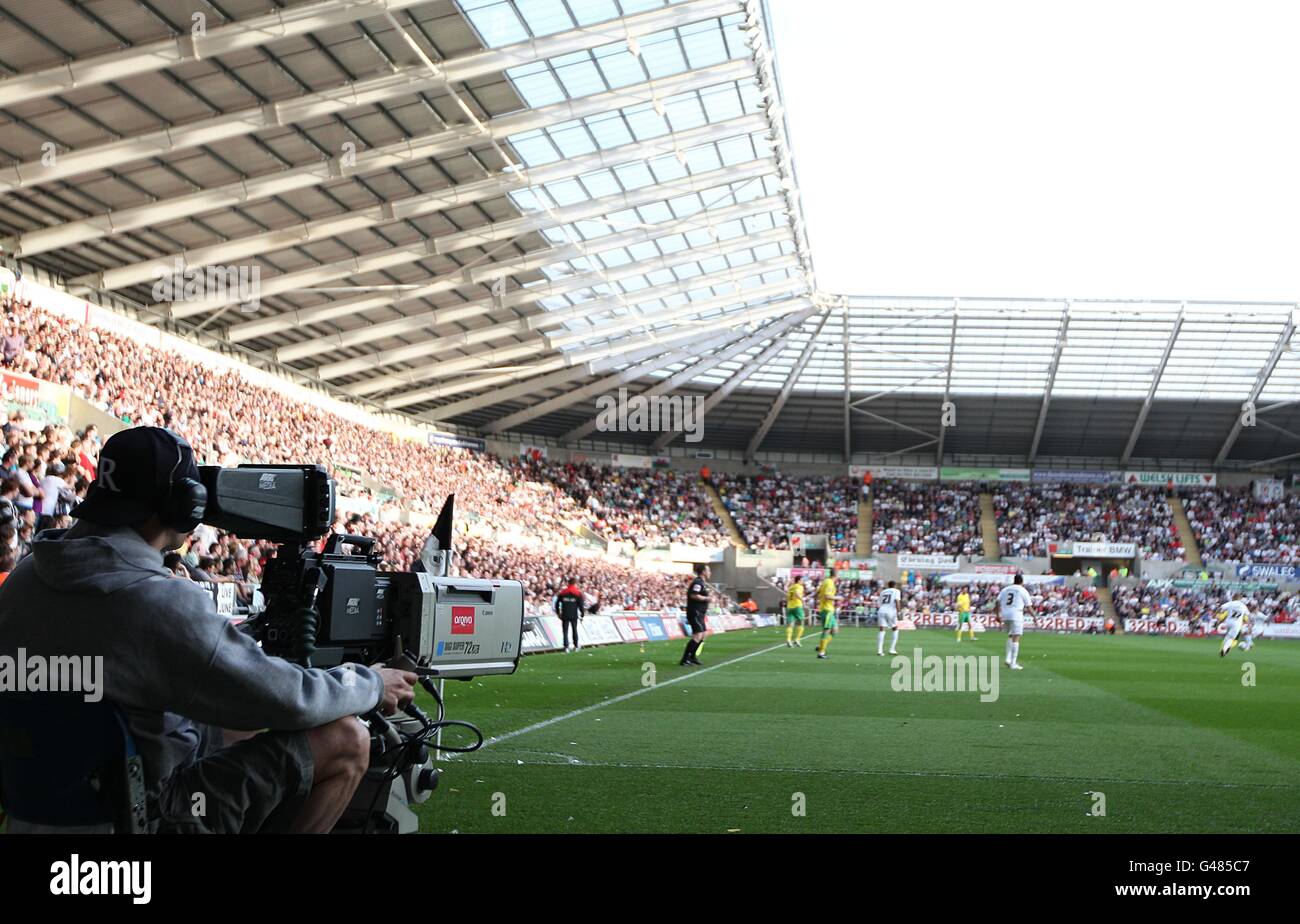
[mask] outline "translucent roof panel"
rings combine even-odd
[[[1151,391],[1166,350],[1171,354],[1155,393],[1158,398],[1245,400],[1293,311],[1286,305],[1238,305],[1080,301],[1068,303],[1059,300],[850,297],[844,300],[823,298],[826,322],[796,383],[796,390],[845,389],[844,317],[847,311],[849,340],[848,367],[854,396],[896,392],[939,395],[1040,396],[1050,388],[1053,397],[1143,399]],[[1284,352],[1260,399],[1277,401],[1300,398],[1300,337],[1295,352]],[[797,363],[806,339],[801,339],[748,380],[754,385],[781,386]],[[1181,309],[1184,321],[1173,338]]]
[[[1292,306],[1264,306],[1221,304],[1189,306],[1187,315],[1156,394],[1157,398],[1212,398],[1246,400],[1265,366],[1292,314]]]

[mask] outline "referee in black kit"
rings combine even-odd
[[[680,662],[682,666],[702,664],[697,655],[707,636],[706,614],[710,598],[708,585],[704,582],[710,575],[707,563],[695,563],[694,568],[694,576],[687,590],[686,614],[691,634]]]

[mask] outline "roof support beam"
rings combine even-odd
[[[468,377],[430,389],[422,400],[434,400],[489,388],[479,397],[488,399],[488,405],[507,400],[506,393],[515,388],[523,388],[526,394],[532,389],[536,377],[559,370],[571,377],[580,374],[567,366],[563,357],[557,357],[539,363],[502,372],[489,373]],[[439,419],[431,411],[418,415],[423,419],[433,421]],[[516,383],[506,388],[496,388],[509,383]],[[524,379],[530,383],[525,386]],[[411,400],[412,404],[420,401]]]
[[[883,397],[910,389],[915,386],[946,374],[946,369],[937,369],[931,372],[897,384],[862,398],[854,399],[850,404],[850,409],[857,409],[862,405],[875,401]]]
[[[265,106],[234,111],[205,119],[61,154],[49,167],[37,160],[0,168],[0,192],[39,185],[88,172],[116,167],[142,159],[334,114],[396,98],[438,90],[538,60],[589,49],[736,12],[735,0],[689,0],[604,23],[580,28],[495,49],[475,52],[440,63],[438,74],[432,74],[423,66],[405,68],[393,73],[271,103]]]
[[[616,319],[594,328],[560,338],[546,337],[450,360],[436,360],[419,364],[413,368],[361,382],[347,389],[354,394],[367,394],[426,378],[441,378],[453,373],[536,355],[569,343],[600,339],[612,334],[647,325],[681,319],[703,311],[724,309],[738,303],[760,298],[792,294],[804,284],[801,278],[793,277],[745,292],[732,293],[655,312],[652,318],[637,316]],[[435,352],[427,342],[376,354],[372,366],[376,368],[409,360]],[[317,370],[322,378],[339,377],[339,364],[330,364]],[[637,335],[646,340],[664,336],[662,332]],[[688,334],[693,325],[687,323],[682,325]]]
[[[1256,422],[1267,428],[1296,440],[1300,441],[1300,435],[1292,431],[1272,423],[1266,420],[1260,419]]]
[[[953,363],[955,355],[955,343],[960,310],[960,299],[954,299],[952,306],[952,319],[947,369],[943,397],[940,409],[940,427],[936,450],[936,466],[942,466],[946,432],[947,428],[944,423],[945,408],[950,397]]]
[[[60,94],[122,80],[172,67],[258,47],[293,37],[418,5],[421,0],[324,0],[276,10],[268,14],[237,20],[209,29],[202,35],[187,33],[26,73],[0,80],[0,109]]]
[[[712,391],[705,399],[701,408],[701,419],[706,418],[708,413],[724,400],[741,384],[783,351],[789,343],[788,333],[779,335],[764,351],[737,371],[720,386]],[[656,439],[652,446],[652,451],[660,452],[681,435],[678,431],[669,431]]]
[[[1255,466],[1262,468],[1300,457],[1300,452],[1294,452],[1257,463],[1255,463]]]
[[[751,115],[728,121],[710,124],[646,142],[638,142],[528,170],[526,174],[512,173],[498,174],[445,189],[388,200],[341,214],[166,255],[71,279],[72,283],[100,289],[119,289],[171,274],[177,265],[189,269],[221,263],[228,263],[383,225],[418,218],[606,168],[621,166],[672,152],[674,142],[684,150],[697,145],[759,130],[765,122],[760,115]]]
[[[699,358],[697,362],[655,384],[640,394],[640,397],[651,398],[664,395],[681,386],[748,351],[772,337],[780,334],[806,319],[817,310],[809,307],[791,316],[772,323],[709,355],[705,355],[697,348],[692,348],[691,353]],[[587,436],[597,428],[598,417],[564,434],[561,438],[562,443],[572,443]]]
[[[762,234],[744,238],[737,243],[730,241],[652,261],[630,263],[611,272],[558,278],[547,283],[509,291],[498,298],[479,299],[457,306],[412,314],[279,348],[275,352],[277,361],[286,362],[339,349],[352,347],[454,321],[486,315],[535,303],[541,300],[586,291],[599,284],[612,282],[652,272],[686,266],[706,256],[732,257],[746,252],[753,246],[790,239],[784,228],[776,228]],[[494,326],[512,333],[524,333],[561,324],[570,319],[593,314],[626,304],[629,299],[641,302],[711,283],[698,276],[651,288],[638,290],[630,295],[591,300],[566,308],[546,311],[523,318],[514,317],[509,323]],[[484,339],[494,339],[485,328],[470,332]],[[728,251],[724,245],[731,247],[743,246],[744,250]],[[742,265],[739,269],[748,273],[753,265]],[[782,258],[797,262],[797,257]],[[765,261],[763,265],[773,264],[777,261]]]
[[[458,125],[357,153],[354,161],[344,155],[230,183],[0,239],[6,251],[18,256],[29,256],[214,210],[246,204],[254,201],[355,176],[360,176],[458,152],[478,143],[505,141],[508,137],[561,122],[643,104],[650,95],[665,97],[747,77],[753,70],[743,61],[731,61],[674,76],[560,103],[500,116],[483,123],[485,131],[480,133],[467,125]]]
[[[1052,360],[1048,372],[1048,376],[1027,460],[1032,463],[1037,455],[1050,404],[1052,392],[1063,351],[1067,342],[1070,319],[1070,304],[1067,300],[1063,313]]]
[[[326,352],[347,348],[432,327],[538,302],[542,300],[587,290],[599,282],[609,282],[668,268],[669,259],[627,264],[604,280],[594,273],[589,276],[561,278],[546,284],[508,292],[497,299],[479,299],[449,308],[409,314],[376,324],[369,324],[326,337],[319,337],[278,348],[275,360],[285,363]],[[638,303],[709,284],[701,279],[716,277],[694,277],[606,299],[598,299],[521,318],[513,316],[511,321],[470,331],[464,334],[468,344],[555,326],[577,317],[618,307],[632,300]],[[369,368],[369,356],[359,356],[347,363],[362,363],[356,369]],[[690,263],[701,258],[701,253],[689,250]],[[673,265],[682,266],[681,255],[672,255]],[[753,238],[745,238],[745,247],[756,246]],[[775,229],[765,234],[780,233],[781,229]],[[710,250],[709,256],[723,256]],[[789,256],[788,260],[797,262],[797,257]]]
[[[725,273],[676,281],[667,285],[636,292],[622,299],[598,300],[554,313],[554,318],[544,314],[530,318],[495,324],[345,360],[322,365],[315,370],[321,379],[332,379],[415,359],[425,359],[442,353],[508,337],[530,337],[538,327],[559,325],[584,314],[593,316],[621,304],[641,304],[678,294],[685,290],[726,284],[773,270],[797,266],[798,257],[791,255]],[[488,299],[433,313],[437,318],[433,320],[427,315],[417,319],[416,329],[460,319],[471,316],[486,314],[496,306]],[[652,320],[640,315],[617,319],[613,323],[623,327],[644,325],[649,320],[657,322],[704,309],[694,307],[697,303],[690,303],[670,312],[655,310]],[[600,335],[601,328],[594,328],[555,338],[543,334],[549,346],[552,342],[559,344]],[[734,302],[738,296],[734,294],[706,301],[725,305]],[[372,331],[387,328],[380,336],[391,336],[393,329],[387,323],[368,328]]]
[[[893,419],[858,407],[853,407],[852,411],[901,429],[927,437],[927,441],[922,445],[929,445],[937,441],[939,437],[936,435]]]
[[[425,298],[466,286],[487,284],[497,279],[532,271],[582,255],[578,246],[568,245],[532,251],[512,259],[483,264],[404,292],[398,298],[382,295],[365,295],[334,301],[235,324],[226,329],[227,340],[238,342],[278,332],[321,323],[402,302]],[[628,245],[656,239],[659,235],[692,231],[770,211],[780,206],[779,197],[767,197],[750,203],[702,212],[685,221],[677,219],[604,237],[588,242],[587,256]],[[591,284],[619,276],[607,271],[567,279],[583,279]],[[516,296],[508,292],[504,297],[507,303]],[[728,238],[719,243],[724,246],[734,239]]]
[[[700,324],[685,324],[652,335],[637,334],[584,350],[577,350],[564,354],[569,365],[600,361],[655,345],[661,351],[672,343],[719,330],[726,330],[790,313],[809,305],[806,297],[774,301],[733,312]],[[530,344],[521,349],[496,351],[491,355],[480,354],[448,361],[425,368],[365,381],[345,387],[344,391],[355,397],[386,389],[433,379],[447,378],[475,369],[535,354],[535,345]],[[399,408],[426,399],[421,390],[397,393],[383,402],[386,407]]]
[[[739,271],[721,274],[722,280],[714,284],[720,286],[729,282],[734,290],[712,297],[689,302],[669,308],[655,308],[651,314],[640,314],[614,318],[580,330],[559,332],[543,335],[548,347],[554,349],[605,337],[612,333],[628,331],[672,321],[683,321],[689,324],[692,316],[764,299],[789,296],[805,288],[806,284],[801,276],[793,275],[771,282],[747,287],[742,284],[756,278],[758,273],[790,268],[798,264],[797,257],[789,256],[756,265],[754,275],[750,275],[748,267],[742,267]],[[639,303],[632,297],[631,302],[634,307]]]
[[[583,376],[603,374],[621,364],[635,364],[647,359],[662,355],[662,349],[657,344],[630,353],[624,356],[570,366],[562,355],[542,363],[533,373],[510,373],[485,377],[466,387],[462,381],[403,395],[407,399],[423,393],[420,401],[432,400],[481,388],[491,389],[480,394],[429,410],[418,415],[423,419],[433,421],[444,421],[472,411],[521,398],[534,397],[541,392],[565,384]],[[515,382],[504,388],[491,388],[497,383]]]
[[[785,382],[766,414],[758,429],[748,443],[745,454],[746,460],[751,461],[785,405],[796,382],[801,375],[815,351],[819,338],[829,315],[829,309],[823,313],[815,331],[808,341]]]
[[[1185,320],[1186,306],[1185,301],[1181,307],[1173,325],[1160,360],[1155,370],[1146,396],[1120,458],[1121,465],[1127,464],[1130,460],[1148,416],[1168,362],[1182,329]]]
[[[1253,405],[1257,401],[1283,354],[1287,349],[1296,330],[1294,313],[1287,321],[1264,366],[1260,371],[1245,403]],[[1232,428],[1215,459],[1214,465],[1219,466],[1225,462],[1243,427],[1243,414],[1238,412]]]
[[[852,404],[852,366],[849,335],[850,329],[848,299],[841,296],[840,305],[842,314],[843,368],[844,385],[843,400],[843,452],[845,465],[851,462],[852,440],[851,412]]]
[[[691,349],[680,349],[659,353],[617,372],[582,386],[536,403],[493,421],[482,428],[486,433],[499,434],[529,421],[566,408],[678,362],[686,361],[696,354]],[[735,339],[732,331],[722,335],[711,338],[700,348],[716,348]]]
[[[612,212],[637,208],[680,195],[707,190],[722,184],[740,183],[770,174],[774,168],[771,160],[759,159],[681,178],[670,183],[641,188],[629,193],[621,193],[547,212],[531,213],[427,240],[409,246],[390,249],[298,271],[276,275],[261,283],[259,297],[263,298],[301,290],[354,275],[381,270],[464,249],[483,246],[576,221],[598,218]],[[174,320],[224,309],[239,302],[238,294],[222,293],[208,299],[162,303],[157,308]]]

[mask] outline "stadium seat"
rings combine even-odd
[[[0,698],[0,803],[8,817],[8,833],[144,833],[147,821],[143,765],[123,713],[109,702],[86,703],[80,694],[44,693],[9,693]]]

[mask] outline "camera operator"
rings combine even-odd
[[[140,427],[117,433],[103,444],[97,479],[73,514],[78,522],[69,529],[44,532],[0,589],[0,654],[12,656],[20,646],[32,655],[103,657],[102,696],[123,711],[144,763],[152,827],[169,832],[329,831],[345,809],[368,765],[370,734],[357,716],[379,707],[389,714],[412,699],[415,675],[395,670],[348,665],[330,670],[306,669],[270,656],[216,612],[211,595],[164,567],[164,553],[181,548],[206,502],[193,452],[181,437],[163,428]],[[194,809],[201,793],[205,812]]]

